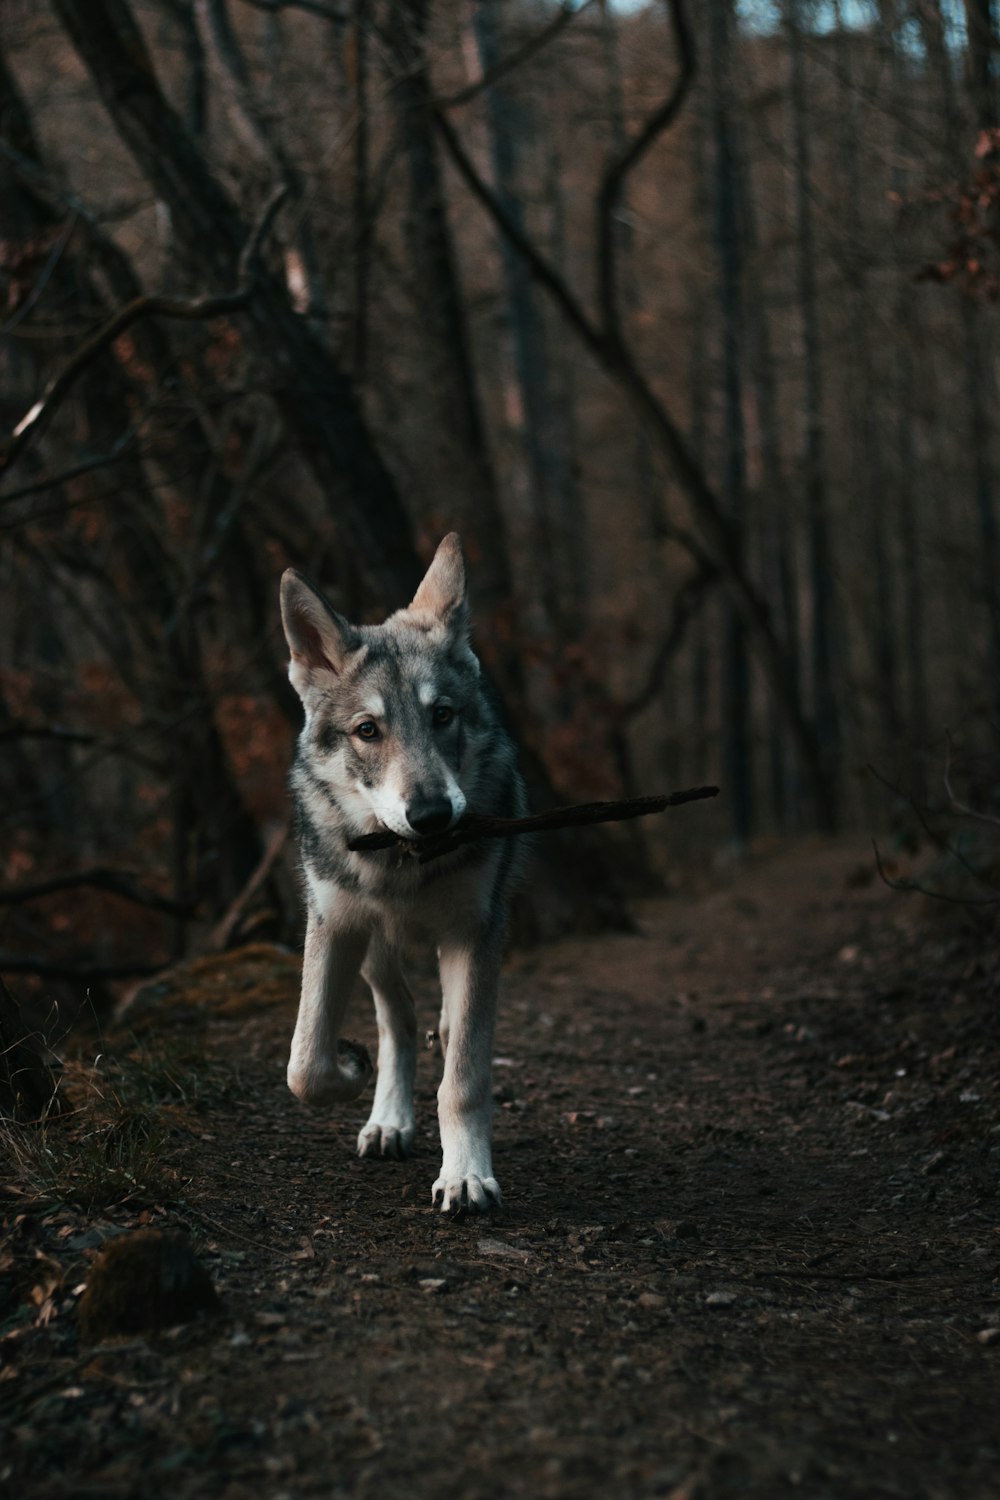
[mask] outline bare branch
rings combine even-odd
[[[613,215],[625,179],[654,142],[677,118],[695,75],[695,57],[692,37],[681,0],[668,0],[681,72],[668,98],[654,111],[634,139],[606,171],[597,198],[598,281],[601,312],[601,328],[593,325],[562,279],[507,214],[498,196],[481,180],[441,111],[463,104],[515,68],[552,39],[591,2],[572,9],[567,0],[551,24],[465,89],[435,102],[435,121],[458,171],[539,280],[549,290],[600,360],[606,358],[605,342],[625,343],[618,322],[614,285],[615,271]]]
[[[682,644],[689,625],[709,592],[720,580],[722,570],[713,562],[705,557],[694,573],[682,585],[675,598],[669,624],[661,642],[654,655],[642,688],[618,707],[619,716],[626,719],[637,717],[654,701],[662,688],[665,669]]]
[[[592,319],[561,274],[506,209],[500,197],[481,176],[443,112],[435,110],[434,123],[457,171],[509,244],[524,259],[535,279],[544,287],[594,358],[619,384],[638,415],[667,450],[680,481],[695,503],[696,515],[726,573],[738,606],[763,643],[766,667],[778,700],[785,705],[801,743],[806,744],[811,736],[790,691],[789,680],[770,621],[767,605],[741,567],[733,527],[679,428],[642,373],[617,326],[609,330]],[[696,543],[691,554],[698,557],[702,550]]]
[[[320,0],[243,0],[243,2],[258,10],[273,14],[285,10],[298,10],[315,15],[336,25],[346,25],[349,19],[347,12],[332,5],[325,4]]]
[[[949,856],[974,880],[981,885],[989,885],[986,880],[949,841],[931,827],[926,810],[914,798],[886,778],[873,766],[869,764],[868,769],[879,782],[908,805],[916,817],[928,839],[944,854]]]
[[[48,258],[30,292],[20,304],[0,331],[4,334],[10,334],[21,322],[37,303],[56,268],[71,239],[76,226],[74,218],[70,217],[63,230],[50,251]]]
[[[49,739],[69,744],[92,745],[97,743],[97,736],[89,733],[75,731],[56,726],[17,723],[0,730],[0,745],[24,739]]]
[[[192,135],[199,139],[204,138],[207,116],[207,85],[205,52],[198,34],[193,0],[158,0],[159,5],[170,15],[179,30],[184,53],[185,99],[185,122]]]
[[[147,977],[162,972],[163,964],[126,963],[117,965],[75,965],[70,962],[51,961],[47,958],[18,955],[6,950],[0,950],[0,973],[16,973],[31,974],[43,978],[64,979],[84,984],[106,980]]]
[[[95,753],[80,770],[85,770],[99,763],[103,758],[117,755],[157,776],[163,775],[168,765],[168,760],[161,761],[139,749],[137,741],[142,733],[149,732],[143,728],[112,738],[104,738],[91,732],[74,730],[58,725],[33,724],[16,721],[0,729],[0,746],[27,740],[48,741],[69,746],[79,746],[93,749]],[[158,729],[158,738],[162,738],[162,730]]]
[[[246,309],[251,289],[244,287],[231,292],[194,299],[179,299],[144,294],[118,312],[77,349],[75,354],[51,381],[38,401],[14,429],[13,440],[0,466],[0,474],[8,469],[32,439],[41,433],[84,369],[95,361],[123,332],[140,318],[158,316],[195,321],[209,319]]]
[[[258,865],[245,886],[213,929],[205,946],[208,952],[224,950],[253,898],[268,878],[286,842],[288,834],[288,824],[282,824],[272,835]]]
[[[181,905],[137,883],[134,875],[105,868],[94,868],[89,870],[14,887],[0,888],[0,906],[20,905],[66,891],[86,887],[105,891],[128,901],[178,918],[189,919],[194,916],[194,908]]]
[[[878,873],[883,882],[891,889],[906,894],[919,894],[955,905],[979,907],[1000,904],[1000,894],[983,898],[954,896],[925,886],[910,877],[893,877],[889,875],[884,866],[876,841],[872,840]]]
[[[141,294],[111,317],[88,339],[50,382],[40,398],[15,428],[11,445],[0,464],[0,475],[7,470],[31,441],[41,433],[83,370],[93,363],[127,328],[140,319],[152,316],[188,321],[202,321],[244,310],[250,301],[261,244],[287,194],[284,184],[269,199],[239,258],[237,288],[231,291],[192,299],[181,299],[150,294]]]
[[[950,778],[953,760],[951,734],[947,738],[947,749],[945,765],[943,775],[943,781],[952,809],[956,813],[973,821],[979,822],[996,827],[1000,827],[1000,817],[978,811],[959,799],[953,791]]]
[[[732,521],[679,426],[642,371],[615,318],[615,302],[611,297],[612,322],[606,324],[607,307],[602,307],[602,318],[594,321],[562,275],[507,212],[503,203],[477,170],[442,109],[433,113],[434,123],[457,171],[509,244],[524,259],[535,279],[544,287],[588,351],[619,386],[641,421],[667,454],[679,482],[687,494],[705,545],[691,555],[707,550],[718,564],[731,598],[755,641],[764,673],[791,730],[819,821],[824,824],[832,820],[829,782],[814,726],[804,714],[796,680],[773,622],[768,601],[747,572]],[[694,59],[681,0],[668,0],[682,50],[682,73],[668,100],[655,112],[613,169],[617,183],[676,114],[693,74]]]
[[[66,186],[55,181],[38,162],[13,146],[10,141],[0,137],[0,153],[15,171],[19,179],[55,209],[70,212],[93,248],[101,271],[116,292],[118,300],[130,301],[141,294],[141,284],[127,255],[114,240],[104,233],[98,220],[84,202]]]
[[[590,351],[601,364],[608,364],[609,351],[600,329],[595,325],[560,274],[514,221],[497,195],[479,174],[450,123],[438,109],[434,114],[435,125],[454,165],[468,188],[483,206],[502,234],[524,259],[536,280],[547,290]]]
[[[450,95],[441,97],[434,101],[434,108],[445,110],[465,105],[510,73],[514,71],[539,52],[558,36],[565,27],[593,4],[595,0],[585,0],[574,6],[571,0],[562,0],[562,4],[551,22],[513,51],[506,57],[501,59],[470,84]]]
[[[621,342],[623,338],[617,301],[616,254],[616,237],[614,231],[614,215],[626,178],[659,136],[673,124],[686,98],[695,75],[696,63],[693,39],[682,0],[667,0],[679,61],[679,74],[668,97],[648,118],[635,137],[605,172],[597,198],[597,280],[600,315],[605,337]]]
[[[86,474],[112,465],[123,457],[128,444],[136,437],[138,429],[133,427],[127,430],[113,445],[107,454],[93,456],[57,474],[0,495],[0,506],[38,494],[67,483]]]
[[[284,185],[290,199],[299,200],[302,193],[301,174],[285,148],[274,117],[262,107],[251,73],[230,17],[228,0],[194,0],[199,26],[207,33],[227,87],[234,125],[251,150],[262,156],[272,177]],[[297,310],[321,318],[325,312],[321,275],[309,215],[299,211],[291,227],[292,241],[297,241],[295,277],[291,276],[287,254],[285,279]],[[295,286],[299,274],[304,279],[304,286]]]

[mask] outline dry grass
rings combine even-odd
[[[88,1211],[139,1197],[163,1200],[171,1196],[172,1178],[163,1161],[163,1149],[176,1107],[224,1106],[234,1087],[231,1075],[184,1040],[162,1039],[155,1045],[138,1046],[123,1056],[99,1055],[90,1061],[72,1060],[63,1065],[54,1104],[37,1123],[23,1124],[0,1119],[0,1150],[8,1162],[8,1185],[28,1199],[72,1203]]]
[[[28,1198],[72,1202],[89,1211],[140,1194],[158,1195],[164,1184],[159,1158],[163,1129],[151,1110],[137,1108],[119,1082],[102,1071],[100,1058],[92,1064],[70,1063],[64,1069],[57,1095],[63,1108],[50,1110],[38,1124],[0,1123],[0,1146],[8,1157],[11,1184]]]

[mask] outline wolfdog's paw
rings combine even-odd
[[[357,1145],[358,1155],[362,1157],[378,1157],[396,1159],[404,1158],[410,1154],[415,1133],[415,1127],[411,1125],[402,1126],[370,1120],[360,1132]]]
[[[342,1039],[338,1041],[335,1061],[325,1057],[294,1057],[288,1062],[287,1083],[290,1090],[304,1103],[321,1106],[355,1099],[367,1086],[375,1070],[366,1047],[362,1044]]]
[[[492,1177],[484,1178],[471,1174],[463,1177],[446,1178],[442,1176],[435,1183],[432,1189],[432,1202],[444,1213],[454,1215],[465,1213],[484,1213],[502,1207],[502,1197],[498,1181]]]

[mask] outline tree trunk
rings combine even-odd
[[[601,35],[606,85],[606,104],[609,120],[612,153],[620,159],[628,146],[628,131],[625,114],[625,95],[618,44],[618,23],[609,0],[599,0],[601,15]],[[635,263],[635,237],[627,192],[618,198],[616,218],[613,228],[618,244],[617,260],[621,285],[623,313],[626,325],[634,325],[642,315],[644,299]],[[654,538],[661,535],[664,521],[662,487],[656,483],[650,447],[646,432],[641,425],[636,425],[634,459],[639,495],[647,497],[649,534]],[[697,171],[693,188],[696,196],[702,192],[703,178]]]
[[[302,185],[298,171],[285,149],[278,132],[259,102],[256,89],[230,18],[227,0],[194,0],[200,27],[211,42],[230,100],[229,113],[238,134],[250,153],[263,163],[269,184],[282,183],[294,205],[301,197]],[[285,251],[285,279],[294,307],[312,317],[321,318],[325,315],[325,293],[309,216],[300,212],[295,215],[295,243]]]
[[[1000,552],[991,447],[996,418],[996,380],[994,363],[981,327],[981,316],[968,299],[963,299],[962,309],[966,348],[966,394],[970,415],[974,470],[974,492],[981,550],[984,599],[988,622],[987,646],[989,674],[994,685],[1000,685]],[[975,123],[981,131],[994,130],[998,124],[996,66],[1000,43],[995,31],[992,0],[965,0],[968,39],[967,48],[967,84]],[[994,702],[1000,704],[1000,686],[996,687]]]
[[[284,288],[261,270],[255,283],[247,320],[256,354],[277,374],[274,400],[321,488],[340,504],[335,511],[348,533],[351,550],[385,603],[394,607],[412,596],[424,570],[413,544],[410,524],[392,480],[372,442],[351,382],[319,335],[290,307]],[[157,194],[172,207],[177,236],[193,269],[213,287],[231,287],[249,231],[162,94],[144,44],[126,0],[55,0],[57,13],[92,76],[112,120]],[[574,914],[591,923],[626,920],[619,892],[606,866],[591,890],[583,863],[569,852],[550,847],[546,852],[549,880],[556,881]],[[550,782],[536,758],[526,755],[527,771],[539,801],[551,796]]]
[[[1000,41],[996,34],[993,11],[993,0],[963,0],[967,32],[966,77],[968,91],[976,124],[980,130],[991,130],[998,126],[997,95],[995,70]]]
[[[840,745],[839,713],[834,676],[833,578],[829,528],[824,419],[823,363],[811,198],[811,158],[805,70],[801,26],[801,0],[784,0],[784,22],[789,44],[792,142],[796,240],[796,280],[802,331],[804,367],[804,486],[809,544],[809,576],[812,612],[810,637],[814,722],[830,795],[829,815],[832,827],[837,823],[837,767]]]
[[[972,467],[973,501],[978,527],[980,578],[986,621],[986,656],[989,678],[994,687],[994,706],[1000,704],[1000,538],[998,532],[992,450],[996,405],[996,381],[982,325],[983,315],[970,298],[959,293],[963,338],[965,408]],[[925,0],[918,13],[928,58],[939,83],[943,105],[947,171],[965,175],[969,164],[969,143],[965,140],[960,104],[956,96],[940,0]],[[966,0],[969,35],[966,73],[974,116],[981,129],[995,124],[992,76],[992,24],[989,0]]]
[[[738,609],[755,644],[760,663],[795,741],[818,825],[826,830],[834,825],[836,765],[823,756],[815,729],[803,712],[797,685],[789,674],[787,656],[775,630],[768,602],[743,567],[723,503],[705,476],[678,424],[644,375],[614,313],[615,291],[609,258],[602,253],[600,271],[602,319],[598,324],[591,318],[569,288],[477,172],[446,117],[439,110],[436,123],[458,171],[500,229],[504,240],[532,267],[535,276],[547,290],[578,339],[610,377],[661,448],[688,499],[699,536],[698,550],[708,552]],[[613,175],[619,182],[658,133],[674,118],[692,69],[685,65],[680,84],[647,121]],[[606,215],[599,215],[599,248],[607,250]],[[606,177],[599,199],[602,211],[607,204],[613,179]]]
[[[887,425],[880,421],[879,401],[883,383],[878,378],[872,334],[877,325],[877,309],[869,287],[867,235],[861,202],[867,183],[860,157],[864,137],[858,111],[859,90],[854,77],[855,38],[840,20],[841,49],[838,111],[842,181],[843,264],[847,284],[848,312],[847,327],[852,356],[847,401],[854,434],[851,491],[859,531],[867,525],[872,568],[874,626],[871,632],[876,682],[876,718],[880,723],[884,752],[895,752],[901,731],[895,616],[895,573],[889,555],[890,539],[897,531],[891,509],[892,489],[888,482],[884,437]]]
[[[195,0],[160,0],[163,9],[170,15],[179,29],[184,59],[184,122],[194,139],[201,139],[205,133],[207,121],[207,82],[204,50],[200,39],[195,13]]]
[[[368,0],[353,0],[353,83],[355,128],[352,182],[353,229],[354,242],[353,263],[354,300],[353,313],[353,375],[363,391],[366,382],[369,338],[369,295],[371,262],[374,236],[374,217],[370,200],[370,161]]]
[[[549,362],[549,401],[546,409],[549,449],[554,459],[548,470],[552,482],[544,494],[549,511],[555,599],[562,637],[577,641],[586,627],[589,596],[589,555],[585,506],[578,479],[578,456],[585,448],[577,422],[577,374],[575,364],[561,352]],[[564,194],[564,164],[553,141],[545,143],[543,196],[550,209],[550,242],[554,262],[564,269],[568,260],[567,230]],[[539,312],[551,318],[551,310],[540,304]],[[558,345],[545,332],[550,347]]]
[[[392,480],[375,449],[350,382],[325,343],[292,309],[283,288],[262,270],[255,287],[247,321],[256,350],[278,375],[275,400],[324,493],[344,497],[343,520],[358,557],[368,567],[373,585],[386,602],[412,596],[423,570],[412,544],[409,523]],[[158,196],[170,206],[177,237],[193,270],[213,289],[234,286],[238,260],[250,232],[160,90],[144,42],[125,0],[55,0],[56,11],[86,66],[117,129]]]
[[[767,591],[774,603],[776,626],[787,654],[789,675],[801,691],[801,651],[795,553],[796,536],[781,446],[781,418],[765,280],[762,269],[752,162],[734,138],[731,145],[737,162],[738,215],[745,252],[743,315],[748,353],[747,380],[756,421],[758,448],[758,471],[748,483],[761,494],[759,542]],[[775,823],[782,828],[796,827],[801,815],[801,775],[780,712],[769,713],[768,752],[771,807]],[[772,691],[770,698],[775,711],[778,707]]]
[[[551,506],[553,496],[556,513],[566,515],[573,484],[568,457],[553,430],[553,401],[544,318],[528,268],[505,238],[500,246],[506,296],[506,315],[513,356],[517,439],[523,450],[521,483],[516,487],[510,520],[512,545],[518,556],[519,614],[529,623],[531,652],[545,652],[561,614],[555,585],[556,571]],[[511,219],[523,228],[520,174],[526,128],[525,109],[505,85],[499,83],[486,90],[486,112],[490,155],[495,189]],[[502,54],[498,0],[477,0],[473,15],[474,34],[483,72],[494,68]],[[552,693],[550,674],[542,672],[531,705],[544,721]]]
[[[727,503],[733,540],[741,568],[746,566],[745,527],[746,485],[742,363],[744,339],[741,236],[736,203],[745,190],[739,180],[729,103],[733,92],[729,55],[731,16],[730,0],[711,0],[708,19],[712,135],[714,144],[713,205],[714,236],[719,273],[718,290],[722,344],[723,421],[723,494]],[[731,600],[727,602],[724,631],[723,698],[725,708],[724,737],[724,766],[736,844],[745,845],[753,832],[754,814],[750,727],[750,677],[743,618]]]
[[[511,580],[507,542],[472,355],[430,109],[432,94],[427,55],[428,0],[392,0],[390,37],[397,74],[393,95],[409,171],[409,196],[406,227],[411,266],[420,295],[428,342],[430,371],[424,394],[432,413],[430,425],[441,447],[434,468],[447,479],[446,506],[476,554],[476,604],[490,638],[510,637]],[[509,689],[518,683],[517,659],[508,655],[495,664]],[[491,630],[494,623],[507,629]]]
[[[899,331],[895,351],[896,390],[893,441],[897,476],[896,506],[899,517],[901,622],[902,626],[901,656],[905,665],[907,689],[905,720],[917,795],[922,777],[921,757],[927,745],[929,732],[924,605],[924,585],[919,546],[919,519],[923,497],[920,470],[917,460],[914,417],[918,397],[912,346],[920,347],[924,335],[921,314],[921,301],[911,281],[900,276],[896,296],[895,320]],[[889,186],[900,202],[906,202],[913,187],[904,168],[910,143],[903,103],[903,85],[907,78],[902,39],[892,28],[900,22],[898,8],[894,3],[883,19],[892,39],[894,110],[894,159]],[[927,47],[928,61],[934,67],[933,47]]]

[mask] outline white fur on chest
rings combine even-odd
[[[422,882],[426,868],[405,855],[399,866],[386,871],[382,866],[376,876],[366,869],[363,857],[352,861],[363,881],[361,890],[351,890],[334,879],[323,879],[306,862],[304,869],[310,907],[319,916],[340,926],[381,931],[394,942],[401,942],[418,931],[429,932],[436,937],[476,928],[488,915],[487,892],[492,888],[496,856],[492,852],[485,869],[481,866],[471,881],[465,867],[441,874],[427,885]]]

